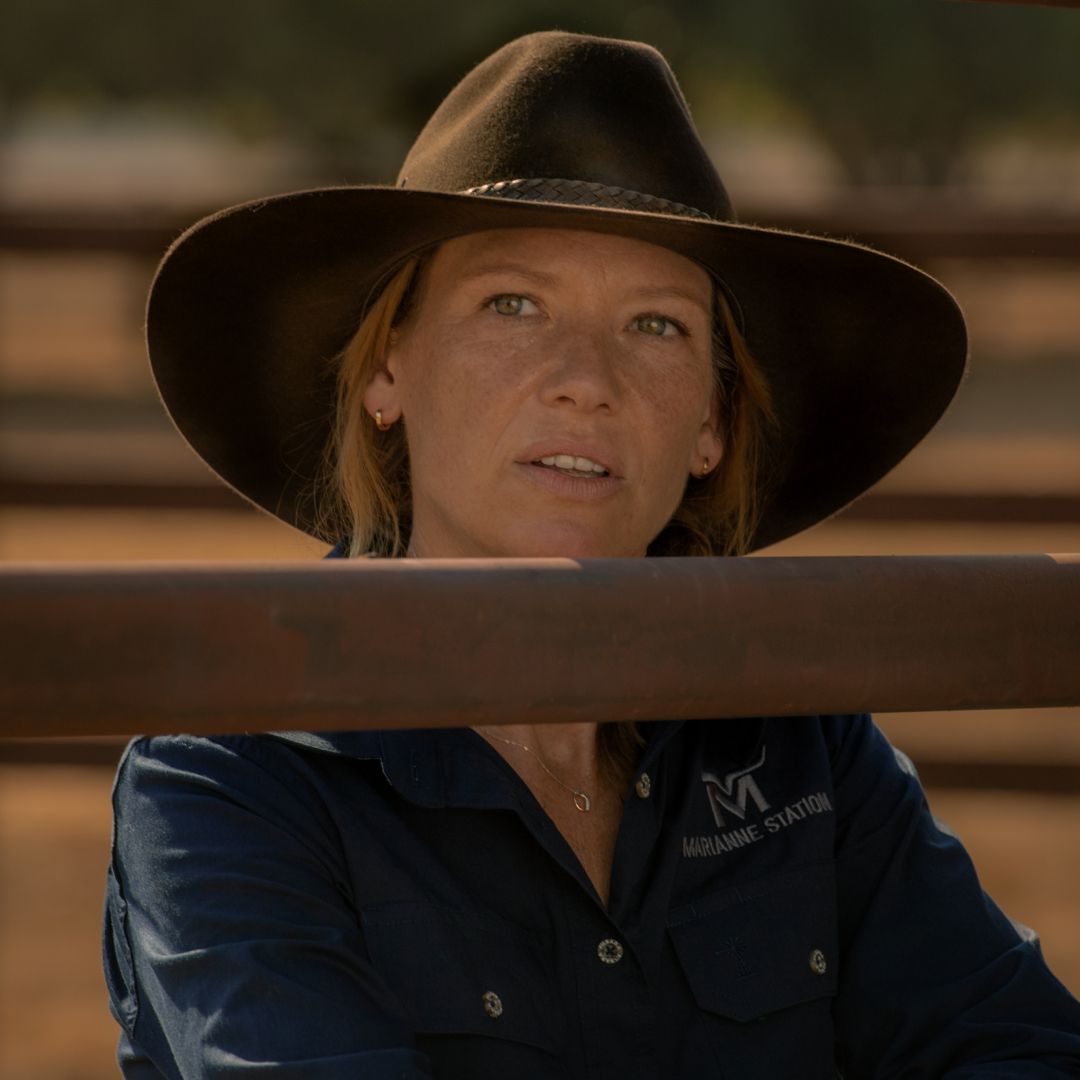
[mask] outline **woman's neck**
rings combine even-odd
[[[609,904],[611,872],[616,840],[622,815],[622,795],[601,765],[597,724],[517,725],[478,726],[473,729],[492,746],[517,773],[572,849],[605,907]]]
[[[473,729],[491,743],[515,766],[521,754],[528,754],[537,762],[547,766],[561,781],[576,786],[597,781],[600,771],[598,736],[599,726],[594,723],[536,725],[532,724],[480,725]],[[512,760],[504,751],[505,746],[518,751]]]

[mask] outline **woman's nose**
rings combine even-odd
[[[567,404],[589,412],[599,410],[613,411],[618,408],[620,397],[616,351],[616,345],[598,333],[579,329],[566,332],[557,342],[552,342],[553,350],[541,389],[541,396],[546,404],[556,405]]]

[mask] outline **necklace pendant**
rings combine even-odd
[[[576,809],[581,812],[587,812],[591,810],[591,801],[588,795],[583,792],[574,792],[573,798],[573,802]]]

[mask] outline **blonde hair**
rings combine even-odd
[[[388,431],[379,431],[362,404],[363,393],[381,365],[395,329],[409,316],[420,287],[429,251],[411,257],[388,274],[355,333],[339,357],[335,419],[327,450],[318,516],[321,534],[332,539],[348,538],[348,556],[370,554],[391,557],[403,556],[408,545],[412,514],[408,450],[403,423],[394,424]],[[691,478],[670,522],[648,548],[649,555],[686,556],[739,555],[751,549],[768,488],[770,434],[777,426],[767,380],[748,347],[722,287],[716,287],[713,343],[714,385],[718,400],[724,450],[717,467],[701,478]]]
[[[713,372],[723,450],[718,466],[703,478],[692,478],[670,522],[649,547],[649,555],[690,556],[738,555],[751,551],[769,486],[771,433],[778,427],[767,379],[747,345],[723,288],[718,285],[714,293]]]
[[[388,432],[379,431],[363,406],[363,392],[381,365],[393,333],[407,315],[418,285],[423,256],[418,254],[390,273],[371,306],[339,358],[335,415],[325,457],[324,480],[319,491],[318,521],[320,534],[332,540],[348,539],[348,556],[354,557],[370,553],[394,557],[405,554],[411,521],[411,496],[408,451],[402,423],[393,425]]]

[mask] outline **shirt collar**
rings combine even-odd
[[[500,767],[501,760],[482,739],[468,728],[319,732],[289,731],[272,733],[273,737],[305,749],[359,760],[378,761],[386,780],[397,793],[417,805],[434,808],[456,805],[482,808],[514,804],[511,780]]]
[[[396,792],[417,805],[434,808],[450,805],[475,808],[516,807],[520,793],[509,766],[482,738],[468,728],[320,732],[290,731],[272,733],[273,737],[305,749],[361,760],[378,761],[389,784]],[[650,770],[664,748],[686,721],[659,721],[642,724],[646,745],[637,771]]]

